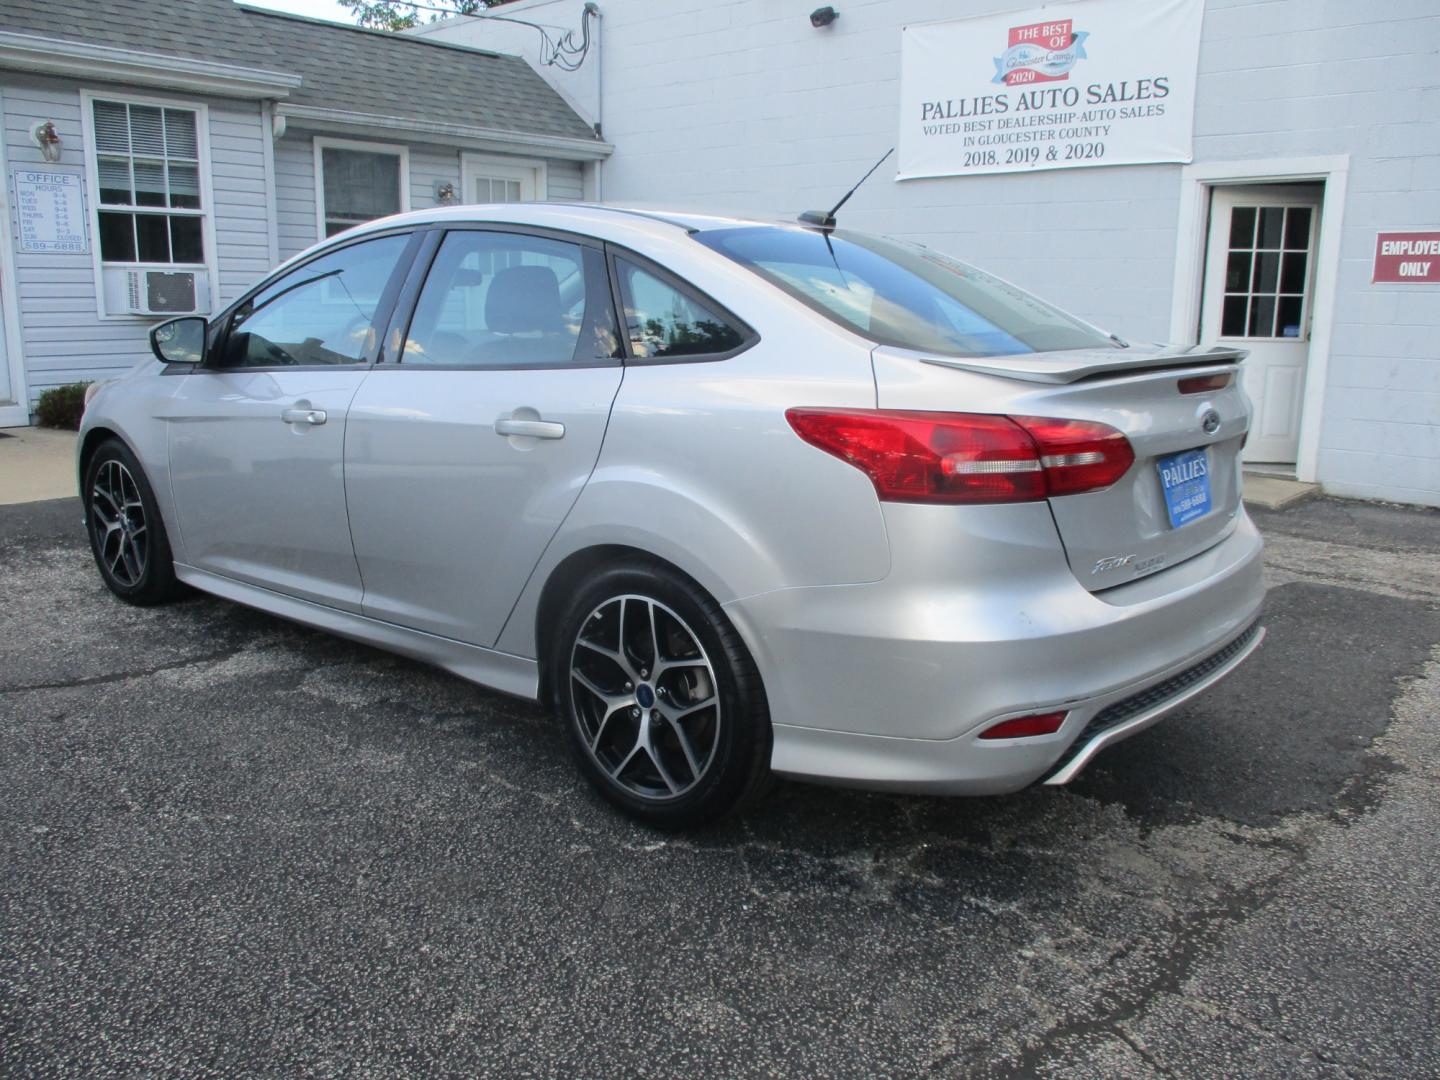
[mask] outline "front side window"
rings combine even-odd
[[[242,305],[232,317],[225,353],[225,367],[313,366],[361,363],[367,361],[375,339],[380,304],[408,241],[408,235],[394,235],[353,244],[309,262],[271,282]]]
[[[616,358],[619,341],[601,253],[593,249],[560,240],[514,233],[459,230],[448,233],[436,255],[416,306],[401,361],[405,365],[457,367],[512,367],[557,366]]]
[[[745,335],[714,310],[641,267],[621,257],[616,260],[632,354],[639,358],[691,357],[727,353],[743,345]]]
[[[877,343],[953,356],[984,357],[1058,350],[1118,347],[1107,335],[1006,282],[933,251],[867,235],[840,231],[829,233],[811,229],[763,226],[701,231],[695,239],[744,266],[837,323]]]
[[[92,102],[99,195],[98,222],[101,259],[106,263],[203,265],[205,261],[199,153],[199,124],[196,110],[101,100]]]
[[[399,212],[402,208],[401,189],[402,156],[397,153],[371,151],[324,146],[320,153],[321,166],[324,232],[327,237],[364,222]]]

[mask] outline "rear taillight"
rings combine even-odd
[[[1134,452],[1121,432],[1096,422],[1018,416],[912,411],[791,408],[785,416],[800,438],[866,472],[882,501],[957,504],[1025,502],[1104,488],[1119,480],[1134,462]]]
[[[1061,728],[1068,714],[1065,710],[1019,717],[999,722],[980,733],[979,738],[987,740],[1032,737],[1053,734]]]
[[[1135,460],[1133,449],[1123,434],[1108,425],[1088,421],[1019,416],[1011,418],[1029,434],[1038,448],[1046,479],[1048,496],[1058,496],[1098,490],[1112,485],[1126,473]]]
[[[1195,394],[1211,392],[1223,389],[1230,384],[1232,376],[1229,372],[1217,374],[1187,377],[1178,380],[1178,389],[1181,394]]]

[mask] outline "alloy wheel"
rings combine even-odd
[[[148,524],[142,499],[134,477],[121,461],[113,458],[103,462],[95,472],[90,495],[90,525],[97,554],[102,565],[117,583],[128,588],[138,585],[144,576],[149,556]]]
[[[715,759],[722,718],[715,671],[696,634],[674,610],[652,598],[631,594],[610,598],[594,608],[584,620],[572,646],[569,669],[574,718],[589,754],[613,782],[630,794],[649,800],[672,800],[695,788]]]

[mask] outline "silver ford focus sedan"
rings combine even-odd
[[[1251,413],[1237,380],[1242,352],[1128,345],[1004,282],[932,250],[812,223],[785,224],[575,205],[460,206],[399,215],[349,230],[292,259],[213,320],[180,317],[151,331],[154,359],[95,389],[83,419],[78,465],[88,532],[101,575],[115,595],[139,605],[169,600],[185,585],[444,667],[472,681],[551,705],[566,726],[580,769],[612,803],[658,826],[708,822],[751,802],[772,774],[879,789],[978,795],[1070,781],[1103,747],[1138,731],[1237,667],[1261,642],[1261,540],[1241,505],[1239,457]]]

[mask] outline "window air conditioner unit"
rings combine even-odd
[[[208,273],[204,271],[179,271],[121,267],[103,268],[105,309],[108,314],[125,314],[151,316],[168,316],[207,313],[210,307]]]

